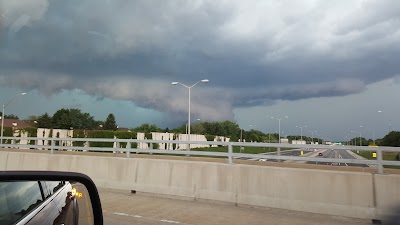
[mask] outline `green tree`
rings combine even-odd
[[[200,123],[195,124],[191,125],[191,134],[205,134],[205,130],[204,126]]]
[[[387,146],[400,147],[400,131],[392,131],[386,135],[381,141],[382,145]]]
[[[69,110],[64,108],[61,109],[55,112],[52,118],[52,120],[53,128],[62,129],[68,129],[73,128],[72,125],[72,123],[69,116]]]
[[[19,119],[19,117],[13,114],[8,114],[10,115],[5,115],[5,119]],[[2,112],[0,112],[0,116],[2,117]]]
[[[117,130],[117,126],[115,116],[111,113],[110,113],[107,118],[104,124],[104,129],[107,130]]]
[[[48,113],[46,113],[42,115],[37,118],[37,126],[40,128],[53,128],[52,119],[53,118],[49,116]]]
[[[145,133],[158,132],[162,132],[163,130],[158,127],[154,124],[150,124],[147,123],[143,124],[133,129],[133,131],[138,132]]]
[[[94,129],[101,130],[104,128],[105,122],[106,121],[96,120],[94,122]]]
[[[350,140],[351,145],[360,146],[360,139],[359,137],[355,137]],[[368,140],[366,138],[362,137],[361,138],[361,146],[368,146]]]
[[[66,109],[64,108],[59,110],[53,115],[52,119],[52,123],[54,127],[54,128],[63,129],[71,129],[69,128],[78,129],[94,129],[96,128],[96,124],[94,118],[88,113],[82,113],[80,109]]]
[[[69,112],[68,116],[69,116],[71,123],[71,127],[73,127],[75,129],[95,129],[96,127],[95,121],[93,117],[88,113],[82,113],[80,109],[70,109]]]
[[[26,120],[26,121],[33,122],[38,120],[38,116],[33,115],[29,116]]]

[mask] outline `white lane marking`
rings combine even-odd
[[[344,158],[339,154],[338,154],[340,159]],[[343,163],[347,166],[349,165],[347,163]],[[340,163],[339,164],[340,166]]]
[[[132,217],[139,218],[143,218],[142,216],[138,215],[131,215],[124,213],[115,212],[112,214],[122,216]],[[158,220],[161,222],[175,224],[179,224],[181,223],[177,221],[167,220],[163,219],[165,220]],[[147,218],[148,219],[154,220],[155,219]]]
[[[160,222],[171,223],[178,224],[181,222],[167,220],[160,220]]]
[[[113,214],[115,215],[126,216],[131,216],[129,214],[123,213],[114,212]]]
[[[114,214],[113,212],[114,215],[125,216],[133,217],[138,218],[142,218],[142,216],[138,215],[131,215],[124,213],[115,212]]]

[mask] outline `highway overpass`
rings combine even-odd
[[[400,174],[379,174],[368,172],[312,169],[306,168],[291,168],[286,166],[252,165],[219,162],[195,161],[154,158],[140,158],[133,155],[129,157],[114,157],[106,154],[86,153],[64,154],[60,151],[50,155],[50,151],[26,150],[17,150],[5,149],[0,152],[0,169],[5,170],[34,170],[71,171],[85,173],[93,179],[98,187],[124,191],[176,197],[197,200],[207,200],[224,202],[236,205],[246,205],[299,211],[313,213],[364,219],[383,219],[393,207],[400,204]],[[270,163],[278,165],[289,163]]]

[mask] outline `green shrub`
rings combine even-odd
[[[239,138],[235,136],[231,136],[230,138],[230,142],[238,142],[239,140]]]
[[[145,138],[149,140],[152,140],[152,134],[150,133],[145,133]]]
[[[73,138],[84,138],[86,137],[85,132],[84,130],[74,130],[73,133]],[[73,141],[73,146],[83,147],[85,143],[84,141]],[[58,135],[59,137],[59,134]]]
[[[27,132],[29,138],[30,137],[37,137],[37,128],[35,127],[27,127],[20,130],[26,132]]]
[[[10,127],[4,127],[3,132],[3,137],[13,137],[13,129]],[[11,142],[11,140],[3,140],[3,143],[8,144],[12,143]]]
[[[27,127],[20,130],[26,132],[27,132],[27,136],[30,137],[37,137],[37,128],[35,127]],[[35,140],[30,140],[28,144],[33,145],[35,144]]]
[[[114,133],[117,139],[136,139],[137,133],[133,132],[119,131],[115,131]],[[120,142],[120,147],[122,148],[126,148],[127,144],[126,142]]]
[[[87,133],[87,137],[89,138],[108,139],[113,139],[115,134],[115,131],[105,130],[96,130],[92,131],[88,131]],[[92,147],[105,147],[112,148],[113,146],[113,141],[109,141],[111,142],[91,142],[90,145]]]
[[[214,141],[215,137],[215,135],[210,135],[206,134],[205,136],[207,141]]]

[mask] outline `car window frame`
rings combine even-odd
[[[51,195],[47,198],[44,198],[44,190],[42,186],[42,181],[36,181],[38,182],[41,189],[41,193],[43,198],[44,199],[42,203],[30,212],[15,223],[15,225],[22,225],[26,224],[33,218],[43,210],[47,205],[51,203],[56,196],[66,187],[66,184],[64,184],[62,188],[58,189],[55,193]]]

